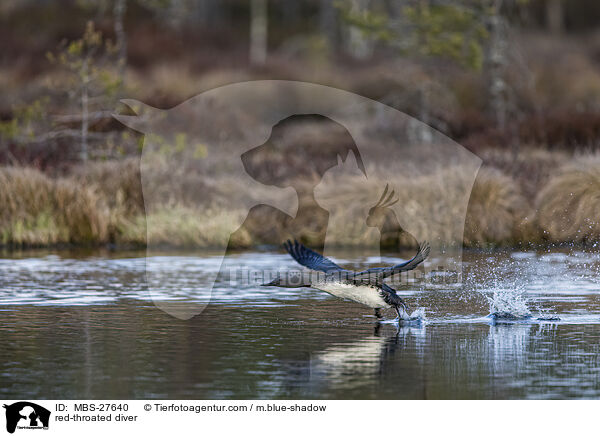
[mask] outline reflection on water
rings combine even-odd
[[[0,355],[0,396],[10,398],[406,398],[559,398],[600,396],[600,324],[581,325],[575,324],[544,325],[516,324],[443,323],[396,329],[393,325],[376,326],[350,303],[328,300],[319,304],[309,301],[277,309],[213,306],[191,321],[180,321],[159,312],[152,306],[129,301],[107,306],[97,305],[80,307],[32,306],[12,307],[2,312]]]
[[[79,259],[50,256],[0,260],[0,396],[7,398],[250,398],[557,398],[600,397],[600,304],[598,296],[597,259],[589,255],[555,253],[471,254],[466,263],[467,284],[461,289],[436,284],[420,289],[405,287],[400,290],[412,307],[425,306],[428,321],[419,326],[396,327],[392,324],[376,324],[369,311],[356,304],[337,300],[313,290],[263,289],[249,283],[231,287],[222,282],[216,297],[201,315],[184,322],[159,311],[152,303],[144,285],[144,259],[100,256]],[[525,296],[532,314],[544,309],[560,315],[561,322],[523,322],[495,324],[485,317],[490,309],[486,298],[500,291],[517,289]],[[190,299],[201,281],[202,268],[218,268],[209,257],[179,256],[170,258],[174,265],[182,265],[176,292]],[[261,253],[239,255],[240,263],[252,267],[253,259],[280,267],[290,261],[283,255]]]

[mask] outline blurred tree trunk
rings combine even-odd
[[[297,22],[298,18],[301,14],[298,0],[280,0],[279,4],[282,11],[282,16],[283,20],[288,23],[292,23]]]
[[[546,5],[546,18],[548,29],[554,34],[560,34],[564,29],[564,12],[563,7],[562,0],[547,0]]]
[[[187,18],[188,8],[187,9],[188,3],[184,0],[168,0],[166,3],[167,13],[166,17],[169,24],[171,28],[176,29],[180,28]]]
[[[201,25],[211,27],[217,27],[227,21],[223,13],[224,5],[218,0],[199,0],[194,3],[194,11],[196,16],[195,21],[200,23]]]
[[[350,53],[354,58],[363,59],[367,57],[371,54],[372,48],[370,42],[361,29],[351,24],[348,29],[348,48]],[[370,0],[351,0],[350,3],[351,12],[358,15],[361,11],[368,10],[369,6]]]
[[[120,87],[125,83],[125,72],[127,60],[127,36],[124,27],[124,21],[127,4],[126,5],[127,0],[115,0],[113,11],[114,19],[114,30],[116,38],[116,44],[118,52],[118,72],[121,82]]]
[[[494,118],[496,127],[501,133],[506,135],[513,159],[517,159],[520,149],[520,140],[518,130],[519,111],[514,99],[514,86],[523,86],[523,84],[510,83],[508,76],[508,67],[516,68],[515,60],[511,55],[509,44],[509,36],[510,32],[508,20],[502,13],[502,7],[511,1],[499,0],[493,0],[491,5],[489,18],[490,42],[488,57],[489,71],[489,81],[490,103]]]
[[[327,41],[330,49],[335,50],[337,47],[337,15],[336,10],[331,0],[320,0],[319,15],[319,21],[320,31]]]
[[[490,33],[489,64],[491,105],[494,115],[496,126],[499,130],[504,131],[506,124],[506,117],[507,107],[506,96],[507,86],[505,80],[505,69],[507,61],[507,43],[503,20],[500,11],[502,4],[502,0],[494,0],[491,10],[490,23]]]
[[[81,74],[82,82],[81,105],[82,114],[81,125],[81,158],[85,163],[88,159],[88,141],[89,119],[89,85],[90,81],[89,72],[89,59],[87,56],[83,62],[82,70]]]
[[[267,28],[268,24],[267,9],[267,0],[251,0],[251,11],[250,34],[250,63],[256,65],[262,65],[266,62],[267,52]]]
[[[429,96],[430,94],[429,83],[423,83],[418,86],[420,104],[419,113],[419,120],[424,124],[419,124],[418,138],[421,143],[427,144],[432,142],[432,138],[430,124],[430,100]]]

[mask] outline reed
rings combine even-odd
[[[65,243],[86,244],[106,241],[108,237],[109,210],[103,196],[90,187],[82,185],[70,179],[52,179],[40,172],[30,168],[10,167],[0,169],[0,202],[3,206],[0,210],[0,240],[5,245],[47,245]]]
[[[471,193],[467,215],[465,223],[464,244],[468,246],[497,245],[510,244],[518,241],[517,230],[521,224],[531,212],[518,184],[511,178],[496,169],[483,167],[478,174]]]
[[[67,175],[52,177],[36,169],[23,167],[0,167],[0,245],[43,246],[62,244],[106,244],[145,245],[148,241],[154,245],[181,247],[211,247],[218,246],[251,247],[264,244],[278,244],[290,235],[284,225],[271,214],[256,213],[230,238],[231,229],[246,218],[247,210],[228,210],[227,204],[238,204],[250,194],[244,181],[225,177],[207,177],[196,171],[173,170],[157,161],[145,175],[146,188],[151,190],[158,200],[146,213],[140,180],[139,159],[126,159],[122,161],[96,162],[76,167]],[[600,241],[600,153],[569,158],[564,153],[540,152],[531,154],[535,159],[519,157],[515,160],[496,152],[478,174],[469,199],[465,223],[463,244],[467,246],[584,242]],[[429,238],[447,240],[453,236],[454,217],[464,210],[464,193],[470,182],[469,174],[458,166],[439,170],[420,176],[398,172],[391,180],[378,177],[376,169],[370,168],[368,180],[358,172],[331,171],[317,187],[314,199],[329,212],[327,243],[334,246],[363,246],[371,242],[365,223],[369,208],[374,206],[386,184],[396,188],[398,226],[409,233],[402,233],[398,243],[403,247],[412,247],[423,234]],[[308,213],[304,221],[295,220],[296,235],[309,243],[313,240],[320,224]],[[538,162],[539,168],[531,170],[537,180],[534,186],[512,173],[508,162],[531,166]],[[258,199],[268,194],[254,193]]]
[[[547,239],[553,242],[597,242],[600,237],[600,153],[579,156],[562,167],[558,174],[551,178],[546,186],[541,191],[536,199],[537,211],[537,222]]]

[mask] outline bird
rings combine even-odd
[[[299,274],[278,274],[275,279],[262,285],[292,288],[308,287],[324,291],[334,296],[356,302],[374,309],[375,317],[382,319],[381,309],[392,308],[396,311],[397,316],[396,320],[400,320],[404,314],[408,314],[408,306],[395,290],[385,283],[384,279],[405,271],[413,270],[426,259],[430,252],[430,245],[426,242],[420,244],[417,254],[411,259],[402,263],[386,267],[377,267],[357,272],[342,268],[331,260],[312,250],[297,241],[287,240],[283,245],[287,252],[301,265],[322,274],[313,275]]]

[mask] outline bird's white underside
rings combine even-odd
[[[390,307],[381,297],[379,289],[371,286],[362,286],[348,285],[341,283],[321,283],[323,284],[312,285],[317,289],[324,291],[332,295],[337,297],[354,301],[372,308],[383,308]]]

